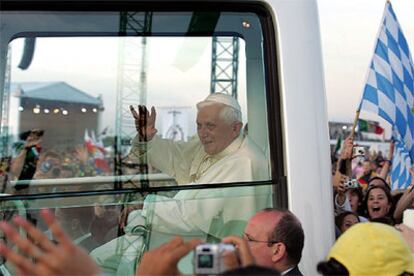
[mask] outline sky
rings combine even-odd
[[[372,55],[385,4],[385,0],[318,0],[327,101],[328,117],[330,121],[352,122],[361,96],[366,74]],[[104,94],[105,114],[113,114],[116,100],[115,93],[108,93],[104,91],[117,91],[117,49],[119,41],[115,39],[96,39],[88,49],[81,48],[80,43],[68,44],[62,43],[61,38],[44,44],[38,39],[35,57],[30,68],[32,72],[30,76],[25,76],[26,72],[19,70],[14,71],[12,78],[17,81],[32,79],[40,81],[48,81],[52,79],[71,79],[71,84],[94,95]],[[152,96],[148,98],[148,103],[152,105],[157,97],[157,106],[166,106],[173,101],[183,106],[188,106],[202,99],[207,91],[199,90],[196,94],[190,85],[195,82],[204,83],[208,88],[209,78],[209,60],[208,56],[211,52],[211,48],[204,48],[193,54],[199,56],[206,56],[187,71],[177,66],[177,56],[192,56],[185,46],[185,41],[179,40],[172,40],[168,42],[169,47],[164,47],[166,43],[158,39],[153,39],[148,56],[150,61],[155,56],[163,62],[155,64],[149,62],[148,89],[152,91],[158,91],[163,97]],[[414,12],[414,0],[392,0],[392,5],[408,42],[410,49],[414,51],[414,26],[412,19]],[[174,97],[172,91],[182,91],[183,95],[189,90],[193,91],[194,96],[186,101]],[[374,114],[362,113],[361,117],[380,121],[382,126],[389,130],[387,123]],[[168,85],[160,85],[156,73],[161,68],[169,72],[163,75],[163,81]],[[13,56],[15,67],[20,58],[18,54]],[[73,70],[71,66],[75,59],[79,70]],[[51,50],[65,48],[61,45],[69,46],[64,52]],[[113,115],[106,115],[105,121],[114,119]],[[56,65],[56,60],[59,60],[58,66],[52,70],[52,76],[49,69]],[[88,58],[80,58],[76,55],[82,52]],[[191,70],[204,73],[194,73],[193,77],[189,78]],[[16,41],[16,48],[22,47],[20,43]],[[49,62],[38,62],[47,60],[41,57],[46,57]],[[207,44],[199,40],[199,44]],[[241,68],[241,76],[245,69]]]
[[[21,82],[34,81],[38,82],[63,81],[93,96],[102,95],[104,110],[101,114],[99,130],[109,127],[109,135],[114,134],[117,96],[118,87],[121,74],[118,65],[119,48],[123,48],[128,60],[125,64],[126,71],[123,85],[125,95],[130,94],[130,87],[139,84],[133,83],[128,79],[133,78],[139,80],[140,69],[132,70],[127,68],[138,68],[133,64],[141,60],[141,38],[129,38],[124,49],[118,37],[70,38],[37,38],[35,54],[30,67],[26,70],[20,70],[17,65],[20,61],[23,44],[23,39],[17,39],[11,42],[12,54],[12,67],[11,82]],[[163,108],[171,107],[182,108],[181,120],[188,121],[182,123],[188,126],[188,133],[192,136],[196,131],[194,122],[196,114],[194,103],[201,101],[209,94],[211,65],[211,38],[191,37],[192,38],[152,37],[147,39],[146,55],[147,87],[146,102],[148,107],[155,106],[160,116]],[[245,56],[240,53],[239,80],[239,95],[238,99],[242,107],[242,115],[247,115],[246,105],[245,86]],[[244,48],[244,41],[240,40],[240,49],[243,54]],[[162,126],[162,120],[157,120],[157,128]],[[136,132],[132,125],[130,131]],[[131,116],[128,111],[126,116]]]
[[[372,56],[385,5],[385,0],[318,0],[325,75],[325,82],[327,98],[329,120],[353,123],[357,106],[360,100],[365,82],[366,75]],[[414,26],[413,22],[414,10],[414,0],[391,0],[392,6],[408,43],[412,54],[414,50]],[[387,122],[380,120],[377,115],[362,113],[361,117],[380,121],[383,127],[387,128]]]

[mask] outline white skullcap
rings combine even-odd
[[[208,103],[220,103],[229,106],[238,111],[241,112],[241,108],[237,100],[233,97],[227,94],[223,93],[212,93],[204,100],[196,104],[198,110],[199,109],[201,108],[203,104]]]

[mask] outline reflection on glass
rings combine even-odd
[[[197,123],[198,112],[196,104],[208,97],[211,83],[211,37],[145,37],[145,54],[137,55],[134,47],[142,47],[143,38],[90,37],[60,38],[37,38],[35,57],[30,67],[24,71],[16,68],[23,49],[23,39],[15,39],[9,44],[12,54],[8,134],[9,133],[8,147],[11,160],[3,156],[3,165],[10,168],[7,180],[21,193],[59,192],[109,188],[100,184],[105,181],[95,179],[96,176],[122,176],[118,181],[106,181],[116,183],[115,188],[135,188],[147,185],[151,186],[219,182],[224,179],[202,179],[199,172],[194,176],[183,176],[152,163],[153,157],[136,155],[131,143],[137,132],[129,104],[137,108],[141,104],[156,107],[157,117],[154,127],[157,131],[157,138],[190,143],[198,138]],[[244,44],[243,39],[238,39],[238,102],[242,116],[240,121],[247,125],[247,113]],[[39,130],[44,133],[39,138],[23,137],[34,130]],[[53,188],[43,180],[61,179]],[[68,55],[59,55],[63,48],[70,50]],[[53,163],[48,161],[49,155],[55,155]],[[68,181],[74,178],[84,178],[84,181]],[[13,188],[2,192],[14,193]],[[225,182],[241,180],[229,178]],[[267,175],[256,180],[269,179]],[[146,79],[141,79],[144,71]]]
[[[132,275],[144,251],[156,247],[178,234],[186,239],[197,237],[214,243],[228,234],[241,234],[247,219],[260,209],[271,205],[271,186],[218,187],[147,193],[135,188],[181,185],[261,181],[270,179],[265,89],[260,21],[256,14],[231,12],[173,13],[166,12],[154,15],[151,37],[130,36],[122,37],[37,37],[34,58],[27,70],[16,68],[23,50],[23,39],[15,39],[9,44],[12,54],[7,124],[8,143],[1,160],[3,192],[20,195],[28,194],[45,194],[51,198],[2,201],[0,205],[4,214],[16,213],[29,218],[43,231],[47,231],[39,216],[40,208],[51,208],[71,238],[84,247],[107,274]],[[88,20],[104,20],[104,27],[109,22],[119,22],[119,13],[92,14],[87,15]],[[217,84],[223,76],[234,88],[233,96],[216,93],[223,90]],[[83,191],[109,190],[117,195],[87,196]],[[191,264],[188,257],[183,263],[185,273],[191,273]],[[40,21],[48,16],[65,18],[66,14],[54,14],[44,13]],[[189,32],[200,33],[205,36],[185,36]],[[119,189],[135,189],[130,193],[122,194]],[[224,54],[219,58],[218,47]],[[82,20],[85,15],[75,13]]]

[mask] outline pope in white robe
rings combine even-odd
[[[241,113],[239,104],[232,96],[215,92],[198,104],[197,125],[198,136],[187,142],[177,142],[156,137],[155,120],[156,115],[154,107],[150,114],[145,107],[140,107],[139,114],[131,106],[131,111],[135,118],[138,133],[133,141],[130,155],[137,157],[146,154],[149,164],[174,178],[179,185],[223,183],[235,183],[266,180],[270,179],[268,162],[260,148],[246,135],[242,133]],[[270,198],[271,193],[270,186],[242,187],[180,190],[173,198],[152,194],[145,197],[143,209],[130,214],[124,236],[118,238],[94,250],[91,254],[102,268],[109,273],[121,274],[134,272],[136,262],[145,247],[153,248],[178,235],[188,238],[198,237],[209,240],[218,240],[229,234],[239,234],[244,228],[244,223],[257,211],[271,205]],[[182,264],[181,269],[189,271]],[[147,118],[142,119],[143,113]],[[142,121],[146,122],[144,127]]]

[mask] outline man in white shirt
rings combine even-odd
[[[198,136],[187,142],[177,142],[161,138],[156,136],[157,131],[155,127],[156,112],[153,107],[150,114],[144,106],[139,106],[139,113],[131,106],[138,134],[132,142],[130,157],[139,158],[146,154],[149,164],[174,178],[179,185],[243,182],[270,180],[268,162],[259,147],[246,135],[242,134],[241,109],[236,99],[226,94],[216,93],[210,95],[203,101],[197,104],[197,132]],[[136,229],[139,224],[145,229],[151,228],[146,240],[150,247],[158,246],[175,235],[187,237],[213,238],[220,239],[226,234],[242,231],[248,218],[260,209],[269,206],[271,193],[270,186],[251,186],[226,188],[181,190],[173,198],[152,194],[145,197],[143,209],[130,214],[126,229]],[[134,268],[133,263],[137,256],[132,253],[142,248],[136,237],[128,236],[128,231],[121,239],[131,239],[120,246],[120,240],[114,240],[91,253],[101,266],[109,272],[116,270],[118,274],[126,273],[125,266],[117,264],[129,259],[130,273]],[[121,248],[119,253],[113,253],[110,248]],[[131,251],[125,258],[125,251]],[[114,258],[113,254],[118,254],[119,258]],[[110,266],[106,260],[111,260]]]

